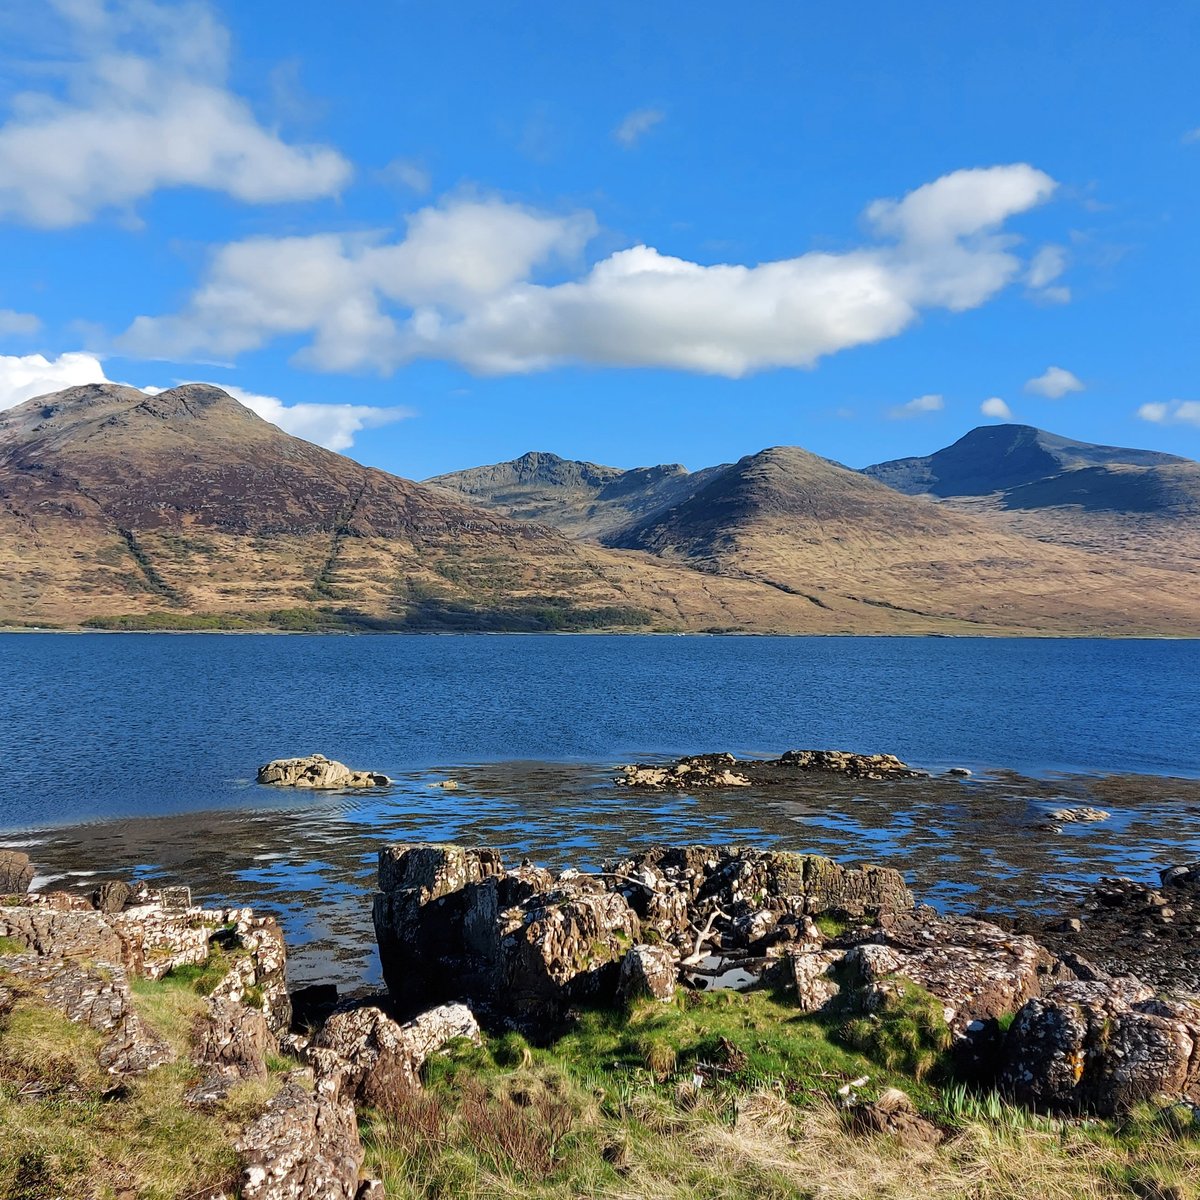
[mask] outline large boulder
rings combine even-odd
[[[304,757],[274,760],[260,767],[257,773],[257,782],[264,785],[322,790],[355,789],[387,786],[392,782],[390,778],[378,772],[355,770],[317,753]]]
[[[1093,1111],[1105,1114],[1126,1112],[1137,1103],[1159,1096],[1200,1101],[1200,1005],[1193,1001],[1162,1000],[1133,976],[1099,981],[1073,981],[1054,986],[1046,995],[1029,1000],[1014,1019],[1005,1039],[1000,1082],[1017,1100],[1045,1111]]]

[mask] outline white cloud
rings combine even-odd
[[[397,158],[389,163],[379,172],[379,176],[386,182],[419,195],[427,195],[432,186],[432,178],[428,168],[413,159]]]
[[[893,407],[888,412],[889,417],[893,419],[904,419],[942,410],[944,406],[944,400],[942,396],[937,394],[927,394],[915,398],[904,404]]]
[[[1184,134],[1182,139],[1185,144],[1200,142],[1200,126]]]
[[[954,172],[899,199],[877,202],[867,210],[880,240],[842,253],[815,252],[754,266],[692,263],[643,245],[613,253],[573,280],[535,283],[533,275],[577,258],[597,229],[592,214],[550,215],[498,200],[456,198],[415,213],[402,240],[332,234],[292,238],[258,238],[219,247],[190,303],[177,315],[138,318],[117,342],[126,353],[183,360],[206,355],[229,357],[282,336],[310,335],[299,360],[324,370],[391,369],[419,358],[454,361],[479,374],[523,373],[566,364],[663,367],[736,377],[771,367],[809,367],[824,355],[897,335],[932,307],[961,312],[983,304],[1025,271],[1013,236],[1000,231],[1004,221],[1047,199],[1055,185],[1049,177],[1024,164]]]
[[[1176,423],[1192,424],[1200,428],[1200,401],[1184,401],[1175,399],[1168,402],[1151,402],[1141,405],[1136,412],[1141,419],[1159,424]]]
[[[216,384],[260,416],[290,433],[333,450],[344,450],[352,447],[354,435],[364,429],[374,428],[412,416],[411,410],[400,408],[383,408],[343,403],[302,403],[287,405],[277,398],[252,392],[225,384]],[[41,355],[0,356],[0,411],[11,408],[27,400],[78,385],[109,382],[100,360],[92,354],[68,351],[51,360]],[[140,389],[152,395],[167,389],[157,386],[145,386]]]
[[[643,136],[665,119],[665,113],[659,108],[642,108],[630,112],[613,131],[613,136],[625,149],[633,148]]]
[[[62,68],[59,88],[19,94],[12,99],[10,118],[0,127],[0,216],[48,228],[77,225],[110,208],[127,212],[136,201],[160,188],[188,186],[221,191],[249,204],[288,201],[335,194],[350,178],[351,165],[331,147],[289,144],[259,122],[247,104],[225,87],[229,53],[228,36],[206,3],[162,4],[149,0],[117,0],[108,4],[79,0],[55,0],[76,46],[76,60]]]
[[[56,359],[49,359],[39,354],[20,356],[0,356],[0,411],[13,407],[31,398],[77,385],[106,381],[100,360],[89,353],[62,353]]]
[[[0,309],[0,336],[32,336],[40,330],[42,324],[39,318],[33,314],[22,313],[9,309]]]
[[[1027,283],[1033,288],[1043,288],[1059,277],[1065,269],[1067,261],[1067,253],[1064,246],[1049,244],[1040,248],[1031,260],[1026,276]]]
[[[316,443],[330,450],[341,451],[352,447],[355,435],[363,429],[376,428],[414,416],[411,410],[399,407],[387,408],[341,403],[299,403],[287,405],[275,397],[255,393],[227,385],[215,385],[221,387],[261,417],[291,434]]]
[[[1028,393],[1039,395],[1051,399],[1060,399],[1068,394],[1085,390],[1085,385],[1078,377],[1068,370],[1057,366],[1049,366],[1042,375],[1028,380],[1023,389]]]
[[[985,416],[1006,421],[1012,419],[1013,413],[1005,401],[998,397],[991,397],[982,402],[980,406],[980,412]]]

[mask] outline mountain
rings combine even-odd
[[[628,526],[684,499],[725,466],[690,473],[677,463],[624,470],[583,461],[568,460],[545,452],[529,452],[515,460],[432,477],[424,484],[514,518],[550,524],[574,537],[602,541]]]
[[[0,623],[276,625],[286,627],[450,628],[727,627],[788,630],[813,627],[801,603],[744,582],[714,579],[641,555],[573,542],[547,526],[518,522],[469,505],[294,438],[261,419],[218,388],[191,384],[154,395],[106,383],[78,387],[32,400],[0,415]]]
[[[863,474],[907,494],[929,494],[942,497],[1006,494],[1009,507],[1037,507],[1070,501],[1066,493],[1044,487],[1048,480],[1069,474],[1075,480],[1079,471],[1089,472],[1090,487],[1085,489],[1088,507],[1139,510],[1154,500],[1136,484],[1143,472],[1200,473],[1200,463],[1160,452],[1090,444],[1061,437],[1026,425],[1005,424],[976,427],[950,446],[925,457],[898,459],[864,468]]]
[[[1099,551],[1129,562],[1190,571],[1200,570],[1200,463],[1161,452],[1091,444],[1072,440],[1024,425],[999,425],[976,428],[953,444],[927,457],[896,460],[865,468],[863,474],[908,494],[933,496],[952,508],[993,519],[1001,528],[1045,541]]]
[[[719,576],[759,582],[788,595],[800,597],[829,618],[853,628],[871,609],[896,623],[947,632],[993,632],[1000,629],[1054,632],[1200,632],[1200,601],[1181,575],[1130,565],[1080,549],[1055,546],[999,527],[996,522],[901,493],[857,472],[794,447],[775,447],[705,474],[685,498],[603,537],[607,544],[640,550]]]
[[[539,455],[466,474],[465,486],[426,487],[359,464],[286,434],[216,388],[192,384],[154,395],[114,385],[88,385],[33,400],[0,415],[0,622],[106,626],[459,629],[661,628],[831,633],[1200,633],[1200,606],[1189,573],[1135,565],[1097,552],[1055,545],[1000,528],[993,517],[955,511],[951,501],[908,495],[797,448],[779,447],[700,473],[669,467],[623,471]],[[468,497],[545,518],[534,523],[466,501]],[[549,519],[580,535],[569,539]]]

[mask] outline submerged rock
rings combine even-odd
[[[841,750],[789,750],[777,759],[738,759],[732,754],[718,753],[684,757],[670,764],[632,764],[622,767],[615,781],[624,786],[648,790],[715,789],[752,786],[777,786],[786,784],[801,775],[814,772],[834,774],[853,779],[924,778],[927,774],[912,768],[893,755],[885,754],[864,755]]]
[[[341,763],[319,754],[313,754],[306,757],[274,760],[260,767],[257,773],[257,782],[264,785],[325,790],[351,789],[387,786],[392,782],[388,776],[375,772],[354,770]]]

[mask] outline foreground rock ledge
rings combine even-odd
[[[390,785],[392,780],[384,774],[370,771],[356,771],[335,760],[331,760],[320,754],[314,754],[304,757],[274,760],[260,767],[257,773],[257,782],[262,785],[328,790],[382,787]]]
[[[659,790],[784,785],[808,773],[827,773],[854,779],[884,779],[927,778],[927,773],[913,769],[891,754],[864,755],[842,750],[789,750],[776,759],[738,759],[730,753],[712,753],[681,758],[670,764],[632,764],[621,767],[615,782],[624,786],[648,790]]]
[[[1118,1113],[1158,1095],[1200,1104],[1200,1004],[1185,996],[1157,996],[1131,975],[1112,977],[1077,956],[1059,957],[1036,939],[972,917],[944,915],[915,903],[898,871],[876,866],[849,867],[819,856],[728,846],[663,846],[605,865],[602,872],[552,871],[527,863],[508,869],[496,849],[406,843],[381,850],[374,919],[384,977],[397,1012],[410,1015],[452,1002],[465,1003],[483,1025],[497,1031],[515,1026],[538,1038],[554,1033],[579,1005],[615,1006],[645,996],[668,1002],[678,989],[773,987],[793,993],[797,1010],[840,1020],[879,1013],[918,987],[939,1003],[948,1039],[963,1075],[1046,1111]]]

